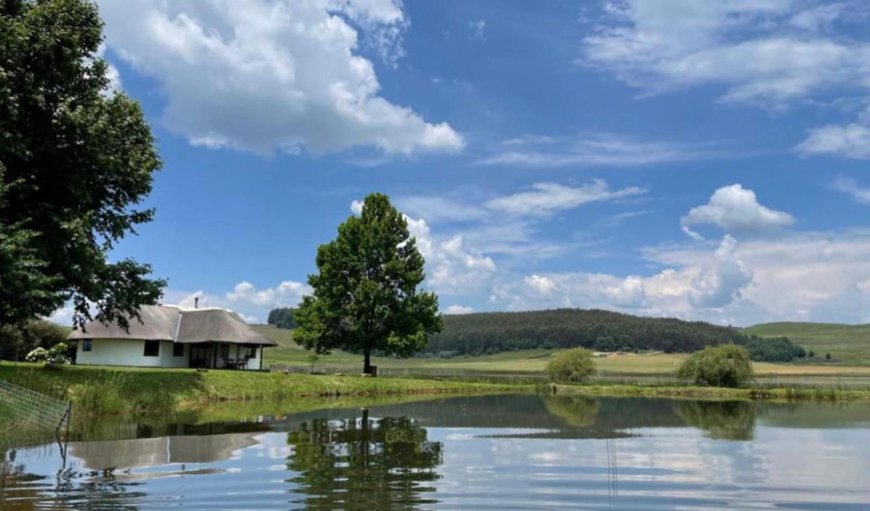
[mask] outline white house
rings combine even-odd
[[[192,309],[165,305],[140,307],[140,318],[128,318],[129,328],[125,329],[116,324],[105,324],[95,321],[86,324],[83,330],[76,329],[67,338],[77,343],[76,364],[87,365],[107,365],[153,367],[169,367],[226,368],[254,370],[263,368],[263,348],[277,345],[274,341],[268,339],[254,330],[234,312],[217,308]]]

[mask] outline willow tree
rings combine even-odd
[[[294,340],[319,354],[326,354],[336,348],[364,354],[364,374],[372,374],[370,356],[376,351],[389,355],[407,357],[424,348],[430,334],[440,331],[441,323],[436,294],[417,289],[424,280],[424,260],[409,232],[406,220],[391,204],[387,196],[375,193],[365,198],[360,216],[350,217],[338,227],[338,235],[334,240],[319,247],[316,259],[318,273],[307,277],[314,293],[305,297],[296,313],[298,327],[294,333]]]

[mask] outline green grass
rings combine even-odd
[[[0,379],[50,395],[72,401],[78,414],[89,415],[152,413],[167,413],[178,409],[191,408],[221,401],[274,400],[308,397],[364,396],[368,397],[452,393],[475,393],[531,390],[520,386],[468,382],[389,378],[366,378],[355,376],[317,376],[313,375],[214,370],[206,372],[184,369],[156,369],[73,366],[51,369],[24,363],[2,363],[0,367]]]
[[[744,329],[746,333],[769,337],[786,336],[803,346],[808,350],[813,350],[816,356],[812,363],[817,364],[832,364],[825,361],[825,354],[829,352],[836,363],[848,365],[870,366],[870,325],[853,325],[826,323],[781,322],[761,324]]]
[[[560,350],[548,350],[539,349],[505,352],[491,355],[445,359],[437,358],[418,358],[402,359],[374,357],[373,363],[389,373],[405,373],[410,376],[442,375],[458,377],[481,377],[487,375],[538,375],[544,372],[548,362]],[[649,354],[632,354],[614,355],[594,359],[599,374],[626,376],[636,375],[643,376],[672,375],[688,354],[667,354],[658,352]],[[870,376],[870,367],[853,367],[861,365],[852,358],[845,359],[838,363],[825,363],[823,351],[810,363],[777,364],[773,363],[754,363],[753,367],[757,376]],[[308,358],[310,353],[296,344],[292,339],[292,331],[259,324],[256,329],[280,345],[265,350],[264,367],[274,365],[309,368]],[[362,356],[338,351],[326,356],[322,356],[315,365],[315,370],[331,372],[339,371],[349,374],[358,374],[362,368]],[[870,366],[869,357],[864,366]],[[870,327],[866,328],[870,336]]]

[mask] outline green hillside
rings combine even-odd
[[[832,358],[848,365],[870,365],[870,324],[860,325],[854,325],[822,323],[780,322],[760,324],[744,329],[744,333],[767,337],[786,336],[795,342],[803,346],[808,350],[813,350],[816,355],[816,362],[823,361],[826,353],[831,353]]]

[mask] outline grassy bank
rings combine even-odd
[[[224,371],[199,372],[192,370],[141,369],[76,367],[72,366],[50,369],[28,364],[1,364],[0,379],[50,395],[72,401],[78,414],[160,413],[222,401],[242,401],[257,400],[272,401],[296,398],[349,396],[382,396],[424,394],[475,393],[532,390],[532,387],[451,381],[389,378],[366,378],[355,376],[336,376]]]
[[[624,385],[588,384],[586,385],[550,385],[547,390],[558,395],[580,395],[600,397],[652,397],[698,399],[737,400],[762,400],[791,402],[796,401],[827,401],[831,402],[848,401],[870,401],[870,390],[863,389],[829,388],[821,388],[809,389],[789,387],[773,388],[729,388],[690,386],[652,385]]]

